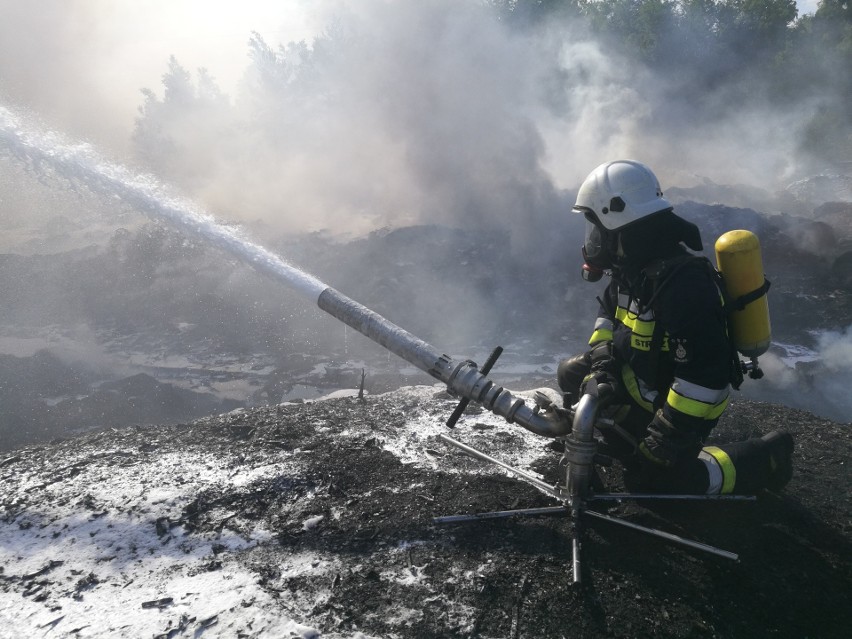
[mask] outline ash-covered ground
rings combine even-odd
[[[852,620],[852,519],[850,515],[850,427],[785,407],[739,400],[733,403],[715,432],[716,441],[731,441],[777,429],[789,429],[796,438],[795,475],[783,495],[764,494],[754,503],[612,504],[609,514],[739,553],[738,563],[604,523],[590,523],[583,540],[583,587],[571,586],[571,521],[564,518],[528,518],[437,526],[431,519],[440,515],[556,505],[549,498],[498,469],[446,447],[437,437],[456,402],[439,386],[415,386],[364,399],[348,397],[243,410],[181,425],[100,430],[55,443],[23,447],[0,460],[2,520],[0,527],[0,635],[7,637],[317,637],[330,638],[535,637],[846,637]],[[554,483],[559,479],[559,459],[546,440],[471,406],[451,436]],[[602,469],[603,482],[617,491],[620,479],[618,468]]]

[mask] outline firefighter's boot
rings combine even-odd
[[[761,440],[769,450],[770,473],[767,482],[767,489],[777,493],[792,479],[792,454],[794,446],[794,442],[790,433],[777,431],[773,431],[763,436]]]
[[[773,431],[760,438],[753,438],[746,441],[718,446],[727,456],[727,463],[722,464],[725,476],[734,479],[731,492],[739,494],[756,494],[763,490],[778,492],[789,482],[792,476],[792,455],[794,444],[792,436],[788,432]]]

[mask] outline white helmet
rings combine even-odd
[[[617,230],[655,213],[670,209],[672,205],[664,198],[658,180],[652,171],[644,164],[630,160],[618,160],[604,163],[599,166],[588,176],[579,189],[573,211],[584,214],[589,220],[589,213],[593,214],[596,221],[607,230]]]

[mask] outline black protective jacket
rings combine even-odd
[[[632,277],[616,272],[605,292],[590,345],[611,339],[615,358],[621,366],[622,383],[634,402],[652,414],[661,408],[665,417],[678,431],[704,439],[728,404],[731,356],[721,295],[705,260],[689,255],[682,255],[665,261],[656,261]]]

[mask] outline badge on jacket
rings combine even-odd
[[[689,355],[687,345],[687,340],[683,338],[676,338],[672,339],[674,347],[673,351],[674,357],[674,361],[678,363],[687,363],[689,360]]]

